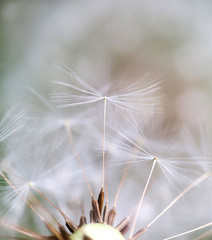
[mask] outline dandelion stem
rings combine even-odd
[[[150,173],[146,184],[142,195],[138,205],[137,211],[132,225],[131,231],[129,236],[129,240],[132,237],[134,229],[135,229],[135,225],[138,217],[138,215],[140,211],[141,205],[143,201],[145,195],[149,184],[154,170],[157,160],[157,158],[154,158],[154,159]]]
[[[67,216],[57,207],[44,195],[35,187],[31,184],[29,186],[33,189],[41,196],[47,201],[48,201],[50,205],[52,205],[60,214],[61,212],[61,214],[66,220]]]
[[[86,177],[85,171],[82,164],[77,150],[74,143],[72,135],[72,131],[70,125],[71,124],[67,121],[64,121],[64,126],[69,139],[71,145],[75,153],[76,158],[78,162],[84,178],[88,187],[88,189],[90,193],[91,197],[93,197],[93,194],[90,186],[88,182],[87,175]]]
[[[7,228],[11,229],[24,235],[35,239],[41,239],[42,235],[40,235],[29,230],[19,226],[12,226],[11,224],[7,224],[2,222],[0,222],[0,226],[1,225]]]
[[[113,207],[114,206],[115,208],[116,206],[120,192],[124,182],[129,171],[130,165],[130,163],[128,163],[124,170],[124,172],[123,172],[121,180],[119,185],[118,188],[115,198]]]
[[[106,165],[105,178],[105,184],[104,182],[105,186],[105,200],[108,204],[108,180],[107,182],[108,176],[108,161],[106,161]]]
[[[117,192],[115,198],[114,203],[114,207],[116,207],[116,206],[120,192],[124,182],[128,173],[130,169],[131,164],[134,158],[131,158],[129,162],[127,164],[123,172],[120,183],[119,184]],[[135,148],[134,147],[133,153],[135,152],[136,148]],[[135,142],[134,145],[136,147],[137,145]]]
[[[106,109],[107,97],[104,97],[104,113],[103,128],[103,150],[102,165],[102,189],[104,186],[104,179],[105,175],[104,177],[105,167],[105,134],[106,130],[105,132],[106,122]]]
[[[211,175],[211,172],[206,172],[190,185],[186,188],[171,202],[157,217],[151,222],[147,225],[147,229],[148,228],[156,221],[169,209],[181,198],[189,191],[205,180]]]
[[[175,235],[164,239],[165,240],[167,240],[182,236],[196,231],[206,228],[210,226],[212,226],[212,222],[210,222],[206,224],[201,226],[188,231],[184,232],[180,234]]]
[[[2,235],[4,236],[0,236],[3,237],[5,239],[19,240],[29,240],[25,238],[16,237],[6,236]]]
[[[212,236],[212,229],[211,229],[207,231],[200,235],[201,236],[196,237],[193,239],[191,240],[203,240],[207,238],[208,237]]]

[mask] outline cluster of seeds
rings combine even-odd
[[[2,157],[0,168],[1,180],[1,190],[9,192],[8,196],[12,206],[9,210],[5,209],[6,215],[19,207],[20,201],[28,206],[46,226],[50,233],[49,235],[43,235],[22,227],[17,224],[11,224],[2,217],[0,221],[0,225],[33,239],[40,240],[117,240],[125,239],[136,240],[142,237],[152,225],[189,191],[210,177],[211,173],[209,169],[211,164],[210,158],[205,156],[200,159],[189,154],[185,146],[178,151],[179,157],[172,158],[172,153],[176,151],[175,145],[163,138],[164,143],[158,142],[156,136],[147,133],[148,125],[154,118],[155,114],[162,114],[161,104],[164,97],[161,93],[161,84],[158,80],[148,81],[143,89],[139,85],[133,84],[114,93],[104,86],[99,90],[86,83],[69,68],[61,69],[69,78],[69,82],[54,81],[58,89],[51,94],[52,103],[56,104],[57,108],[53,107],[45,98],[32,89],[30,91],[46,108],[49,112],[42,113],[42,117],[33,116],[37,109],[32,111],[31,107],[18,112],[16,107],[12,108],[5,116],[0,124],[0,141],[6,144],[9,153]],[[79,220],[79,224],[72,220],[48,197],[39,188],[51,189],[51,183],[57,182],[62,185],[72,180],[68,169],[71,161],[71,171],[77,163],[90,195],[91,208],[88,222],[83,206]],[[157,168],[171,180],[178,178],[184,183],[190,182],[162,211],[147,224],[136,232],[135,229],[139,214],[154,174]],[[96,113],[91,115],[97,116],[98,120],[97,128],[101,119],[101,137],[97,141],[102,140],[101,152],[102,158],[101,162],[102,170],[101,190],[96,200],[87,173],[81,159],[80,152],[85,151],[84,142],[89,145],[89,141],[83,141],[83,130],[90,118],[89,114],[80,115],[86,109],[91,110],[91,105]],[[129,205],[132,212],[117,224],[115,222],[117,215],[116,205],[119,194],[130,168],[133,163],[146,163],[151,165],[140,198],[136,207]],[[111,153],[111,161],[115,160],[117,164],[126,164],[118,189],[113,207],[109,207],[106,164]],[[65,223],[61,223],[43,205],[41,199],[46,201],[63,216]],[[181,234],[175,235],[165,239],[170,239],[211,226],[210,222]],[[70,117],[62,114],[61,109],[70,109],[71,114],[75,111],[76,115]],[[142,129],[136,119],[135,115],[142,116]],[[60,189],[54,187],[55,196],[59,195]],[[120,119],[127,124],[127,128],[120,123]],[[16,135],[16,140],[5,141]],[[15,155],[12,145],[16,145],[16,153]],[[24,239],[17,236],[11,239]],[[65,196],[63,202],[68,202]],[[31,140],[35,134],[35,141]],[[181,140],[179,145],[185,144]],[[132,136],[134,131],[137,137]],[[78,145],[83,147],[80,151]],[[1,239],[9,236],[3,235]],[[178,138],[174,134],[175,141]],[[21,147],[17,147],[20,141]],[[97,112],[101,113],[99,118]],[[64,197],[67,193],[63,191]],[[56,155],[55,150],[59,150]]]

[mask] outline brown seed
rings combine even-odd
[[[90,210],[90,222],[92,223],[96,223],[95,215],[93,210]]]
[[[147,228],[145,227],[141,229],[130,238],[129,240],[136,240],[142,235],[146,232]]]
[[[71,233],[74,233],[76,231],[77,227],[70,219],[66,219],[66,225],[68,229],[69,229]]]
[[[92,208],[94,212],[95,216],[97,222],[102,222],[102,219],[100,214],[98,202],[96,201],[97,200],[92,197]]]
[[[129,230],[130,225],[130,221],[129,217],[127,217],[123,219],[115,228],[120,231],[123,235]]]
[[[129,223],[125,225],[120,231],[121,234],[124,235],[127,233],[130,228],[130,223]]]
[[[59,223],[58,222],[58,227],[62,237],[63,237],[64,240],[70,240],[70,236],[65,229],[64,226],[63,226]]]
[[[109,225],[113,226],[115,219],[115,218],[117,214],[114,206],[109,212],[108,217],[108,225]]]
[[[79,227],[81,227],[85,224],[87,223],[86,218],[85,216],[81,216],[80,219]]]
[[[103,187],[102,187],[98,197],[98,202],[100,215],[102,215],[102,213],[104,202],[104,194]]]
[[[108,221],[108,204],[107,201],[103,211],[103,223],[107,223]]]

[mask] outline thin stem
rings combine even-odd
[[[41,196],[47,201],[48,201],[50,205],[52,205],[60,214],[61,212],[61,215],[65,218],[67,218],[65,214],[57,207],[44,195],[35,187],[31,184],[28,185],[33,189]]]
[[[105,177],[105,181],[104,186],[105,184],[105,199],[108,204],[108,158],[105,165],[106,165]]]
[[[90,193],[91,197],[93,197],[93,194],[90,186],[88,182],[87,175],[86,177],[85,171],[81,162],[78,152],[76,148],[73,140],[72,133],[69,121],[67,120],[68,121],[64,121],[64,126],[68,137],[71,145],[74,151],[76,158],[78,162],[84,178],[88,187],[88,189]]]
[[[189,191],[195,187],[206,179],[211,175],[211,172],[207,172],[204,174],[195,181],[181,192],[165,209],[151,222],[147,225],[147,229],[148,228],[156,221],[169,209],[181,198]]]
[[[114,206],[115,208],[116,206],[120,192],[124,182],[129,171],[130,165],[130,163],[128,163],[124,170],[124,172],[123,172],[121,180],[119,185],[118,188],[115,198],[113,207]]]
[[[120,192],[124,182],[128,173],[130,169],[130,167],[133,161],[134,161],[134,157],[132,158],[131,158],[129,162],[127,164],[122,174],[121,180],[119,184],[117,192],[115,198],[114,203],[113,207],[114,206],[115,209],[117,203]],[[138,143],[134,142],[134,147],[136,147],[140,148],[137,144]],[[137,148],[134,148],[133,153],[134,155],[134,153],[136,149]],[[128,140],[130,140],[129,138]]]
[[[35,239],[39,239],[43,236],[41,235],[40,235],[29,230],[22,227],[12,226],[11,224],[7,224],[2,222],[0,222],[0,226],[1,225],[7,228],[11,229],[24,235]]]
[[[185,232],[180,234],[178,234],[168,238],[163,239],[166,240],[167,240],[182,236],[196,231],[206,228],[210,226],[212,226],[212,222],[210,222],[206,224],[201,226]]]
[[[3,237],[3,239],[7,239],[18,240],[29,240],[29,239],[17,237],[6,236],[2,235],[1,237]]]
[[[211,237],[212,235],[212,229],[209,230],[203,233],[197,237],[196,237],[193,239],[191,240],[203,240],[207,238],[207,237]]]
[[[141,205],[142,203],[147,190],[149,184],[154,170],[157,160],[157,158],[154,158],[154,159],[150,173],[146,184],[142,195],[138,205],[137,211],[135,216],[131,230],[129,237],[129,239],[132,237],[134,229],[135,229],[135,225],[138,217],[139,211],[140,213]]]
[[[104,181],[105,175],[104,177],[105,171],[105,134],[106,130],[105,132],[106,122],[106,109],[107,97],[104,97],[104,113],[103,128],[103,150],[102,165],[102,189],[104,186]]]

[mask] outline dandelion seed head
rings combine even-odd
[[[181,222],[191,221],[182,214],[187,213],[186,202],[195,195],[184,197],[189,191],[200,184],[210,176],[211,159],[204,141],[196,142],[189,128],[175,128],[164,114],[158,114],[161,110],[160,105],[162,100],[161,87],[161,81],[156,80],[130,84],[120,89],[115,82],[99,88],[83,80],[70,69],[65,66],[59,70],[69,77],[68,81],[54,81],[56,89],[50,96],[51,102],[31,88],[30,91],[39,103],[38,106],[28,106],[26,111],[30,120],[17,130],[6,132],[5,137],[14,136],[6,142],[6,150],[0,164],[2,185],[0,189],[3,194],[3,203],[7,208],[0,214],[17,222],[25,216],[26,206],[46,225],[50,233],[49,237],[64,240],[75,238],[78,233],[87,235],[95,240],[100,231],[96,226],[89,231],[84,229],[90,226],[84,218],[90,214],[90,224],[100,224],[104,229],[113,224],[112,230],[116,229],[119,235],[116,239],[126,239],[120,235],[128,233],[127,238],[135,240],[141,236],[145,239],[160,237],[177,229],[174,225],[179,226]],[[11,228],[28,236],[29,230],[21,227]],[[42,240],[43,236],[31,231],[31,237]],[[168,222],[173,222],[168,230],[161,231],[161,226],[166,226]],[[12,127],[16,121],[10,122]],[[205,136],[202,131],[199,136]],[[181,199],[181,206],[177,205]],[[179,220],[182,216],[185,221]],[[179,216],[173,220],[174,215]],[[114,231],[111,236],[115,235]]]

